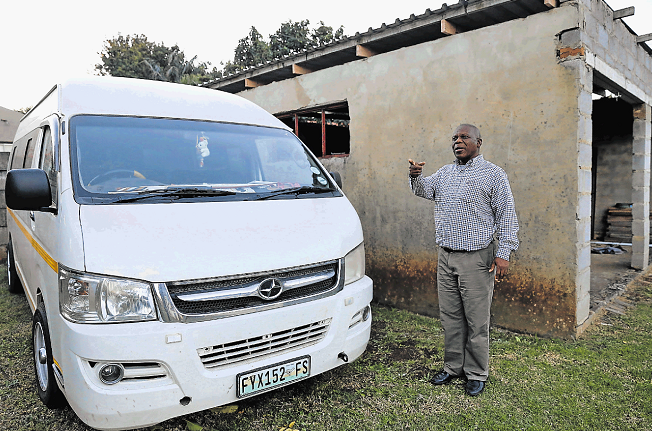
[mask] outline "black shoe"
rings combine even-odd
[[[450,383],[453,379],[458,378],[461,376],[452,375],[443,370],[440,372],[431,379],[431,383],[434,385],[442,385]]]
[[[467,395],[472,396],[476,396],[480,395],[483,391],[485,387],[485,382],[483,381],[473,380],[469,380],[466,384],[465,390]]]

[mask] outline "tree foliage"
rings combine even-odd
[[[105,41],[100,56],[101,62],[95,65],[96,72],[100,75],[106,75],[165,81],[196,85],[253,67],[335,42],[345,38],[342,25],[336,30],[320,21],[317,27],[311,29],[309,19],[296,22],[290,21],[281,24],[277,31],[269,36],[269,42],[252,26],[247,36],[239,40],[235,50],[233,60],[222,64],[224,70],[219,70],[208,62],[200,62],[196,64],[197,55],[187,61],[183,51],[176,45],[168,47],[163,44],[149,41],[145,35],[121,35]]]
[[[249,35],[239,40],[233,60],[228,62],[223,66],[226,74],[235,73],[261,64],[272,60],[276,60],[300,53],[310,49],[316,48],[344,39],[344,28],[341,26],[336,30],[320,21],[319,26],[311,29],[309,19],[296,22],[290,21],[282,23],[279,29],[269,37],[269,42],[265,41],[261,34],[257,31],[255,27],[251,27]]]
[[[214,67],[210,70],[210,63],[204,62],[195,65],[196,57],[186,61],[184,52],[176,45],[168,47],[161,43],[157,44],[148,40],[144,35],[118,36],[105,41],[101,54],[101,63],[95,65],[95,70],[101,75],[107,75],[193,84],[199,84],[205,81],[221,77],[221,72]]]

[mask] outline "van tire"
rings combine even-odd
[[[51,409],[59,408],[65,405],[65,397],[58,386],[54,372],[52,351],[46,313],[44,304],[41,301],[33,317],[32,334],[33,356],[36,385],[39,397],[45,406]]]
[[[9,238],[7,249],[7,268],[8,288],[9,292],[15,294],[24,292],[16,270],[15,262],[11,238]]]

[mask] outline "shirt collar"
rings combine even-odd
[[[461,164],[458,159],[455,159],[454,164],[458,166],[463,166],[467,167],[474,166],[484,161],[484,157],[480,154],[474,158],[471,159],[464,165]]]

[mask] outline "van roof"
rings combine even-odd
[[[241,97],[224,92],[195,86],[129,78],[98,76],[88,76],[67,80],[55,86],[21,121],[23,127],[33,128],[33,123],[39,123],[46,117],[52,114],[54,109],[68,118],[80,114],[121,115],[149,117],[191,119],[247,124],[288,129],[283,123],[257,105]],[[56,98],[56,109],[54,105],[52,98]]]

